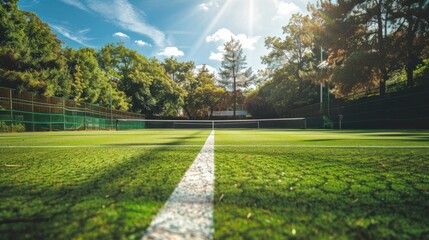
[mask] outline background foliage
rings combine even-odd
[[[119,43],[107,44],[98,50],[91,48],[72,49],[62,47],[63,42],[35,14],[18,9],[17,0],[1,0],[0,8],[0,85],[6,87],[96,104],[109,107],[111,95],[113,109],[127,110],[145,114],[149,117],[178,117],[182,111],[185,118],[207,118],[210,112],[244,107],[255,117],[268,117],[285,116],[292,109],[318,102],[321,84],[333,95],[341,97],[375,88],[379,89],[380,96],[385,93],[387,84],[405,80],[409,89],[428,83],[429,62],[429,2],[422,0],[400,0],[396,1],[378,0],[365,1],[357,0],[335,2],[324,0],[308,5],[309,15],[295,14],[283,28],[283,36],[271,36],[266,38],[265,43],[270,53],[260,58],[267,67],[254,73],[251,68],[245,68],[246,60],[238,40],[232,39],[224,45],[223,63],[218,76],[208,72],[207,67],[197,70],[193,61],[181,62],[174,58],[166,58],[162,62],[155,58],[147,58]]]

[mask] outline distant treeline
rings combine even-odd
[[[35,14],[18,9],[17,0],[2,0],[0,4],[0,86],[97,104],[109,107],[111,90],[113,108],[141,113],[147,116],[169,117],[178,115],[182,111],[187,118],[205,118],[210,111],[230,109],[236,99],[238,106],[243,105],[255,117],[267,117],[286,116],[291,109],[317,102],[320,94],[319,85],[323,83],[325,93],[339,97],[377,87],[382,96],[386,90],[386,83],[406,80],[410,87],[427,83],[429,78],[429,2],[421,0],[372,1],[319,1],[316,5],[308,4],[310,15],[295,14],[283,28],[284,36],[267,37],[265,43],[270,52],[261,60],[268,67],[255,74],[250,69],[234,74],[233,79],[237,81],[237,92],[232,92],[230,73],[220,75],[218,79],[204,67],[197,71],[194,62],[180,62],[173,58],[168,58],[161,62],[155,58],[147,58],[119,43],[108,44],[97,50],[88,47],[76,49],[62,47],[63,42]]]
[[[325,97],[332,95],[340,97],[375,88],[379,88],[379,94],[383,95],[386,91],[386,83],[407,81],[408,87],[413,87],[423,84],[429,83],[429,2],[422,0],[398,0],[394,1],[374,0],[366,1],[354,0],[346,1],[342,0],[336,1],[321,0],[316,4],[308,4],[309,15],[295,14],[283,29],[284,37],[275,36],[266,38],[265,44],[271,50],[269,54],[261,58],[268,67],[265,71],[267,81],[256,90],[248,95],[246,99],[247,109],[255,116],[286,116],[291,109],[311,104],[319,101],[320,92],[319,87],[321,82],[324,86]]]
[[[135,51],[124,47],[122,43],[108,44],[98,50],[86,47],[75,50],[71,48],[61,46],[64,42],[55,35],[47,24],[42,22],[35,14],[18,9],[17,0],[0,1],[0,72],[0,86],[42,94],[46,96],[54,96],[101,105],[106,107],[110,107],[110,98],[112,94],[112,104],[114,109],[125,110],[144,114],[149,117],[154,116],[177,116],[181,108],[191,118],[207,116],[208,112],[218,105],[231,104],[226,99],[230,99],[230,94],[223,89],[214,85],[214,76],[204,66],[197,72],[193,62],[179,62],[173,58],[167,58],[164,62],[160,62],[155,58],[146,58]]]

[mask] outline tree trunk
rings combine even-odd
[[[233,84],[234,98],[234,103],[233,114],[233,118],[236,119],[236,107],[237,99],[236,84],[236,78],[234,75],[233,80],[233,82],[234,86]]]
[[[210,108],[210,118],[213,119],[214,106],[212,105]]]
[[[385,95],[386,91],[386,83],[389,77],[387,72],[386,69],[383,69],[382,71],[382,75],[383,75],[381,80],[380,81],[379,93],[381,96]]]
[[[378,49],[379,55],[381,60],[380,67],[382,74],[382,78],[380,81],[380,86],[379,91],[380,95],[384,95],[386,91],[386,82],[388,78],[387,71],[386,62],[385,55],[386,57],[385,51],[384,40],[385,40],[383,32],[383,28],[382,9],[382,2],[380,1],[378,2],[377,11],[377,22],[378,32],[377,30],[378,37],[377,35],[378,41]]]
[[[414,75],[413,77],[414,68],[415,68],[413,63],[410,62],[413,60],[409,59],[408,60],[409,62],[406,67],[407,79],[407,83],[408,87],[410,87],[414,86]]]
[[[187,115],[188,115],[189,119],[193,119],[189,110],[185,105],[184,107],[183,107]]]
[[[413,28],[418,26],[418,24],[414,25],[415,24],[413,18],[408,18],[409,26],[407,30],[406,40],[407,48],[407,62],[406,66],[407,84],[411,88],[414,84],[414,79],[413,74],[414,70],[417,65],[415,59],[415,55],[413,51],[413,44],[415,37],[414,30]]]
[[[379,94],[381,95],[381,96],[385,94],[386,90],[386,82],[383,78],[380,82]]]

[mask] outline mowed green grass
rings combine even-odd
[[[65,132],[43,133],[0,134],[0,239],[140,239],[151,220],[168,198],[191,164],[200,150],[210,132],[206,130],[188,130],[172,131],[147,130],[145,131],[103,132]],[[4,146],[20,146],[25,148],[6,147]]]
[[[313,131],[249,130],[245,131],[227,130],[218,130],[215,139],[216,178],[215,197],[215,239],[393,239],[429,239],[429,136],[428,131]],[[403,146],[414,146],[417,148],[403,148]]]
[[[365,238],[369,239],[390,238],[428,238],[429,230],[428,204],[429,193],[429,133],[422,131],[354,131],[216,130],[215,137],[216,184],[215,189],[215,239],[252,239]],[[0,239],[139,239],[189,167],[204,143],[211,130],[146,130],[142,131],[101,132],[71,132],[0,134]]]

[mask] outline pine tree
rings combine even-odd
[[[220,83],[224,85],[228,89],[232,79],[232,87],[234,98],[234,102],[233,115],[234,119],[236,116],[237,94],[237,84],[236,82],[241,70],[245,68],[246,62],[246,57],[243,53],[242,47],[241,43],[237,40],[231,38],[231,40],[224,44],[224,51],[225,51],[221,65],[220,71],[220,75],[222,79]]]

